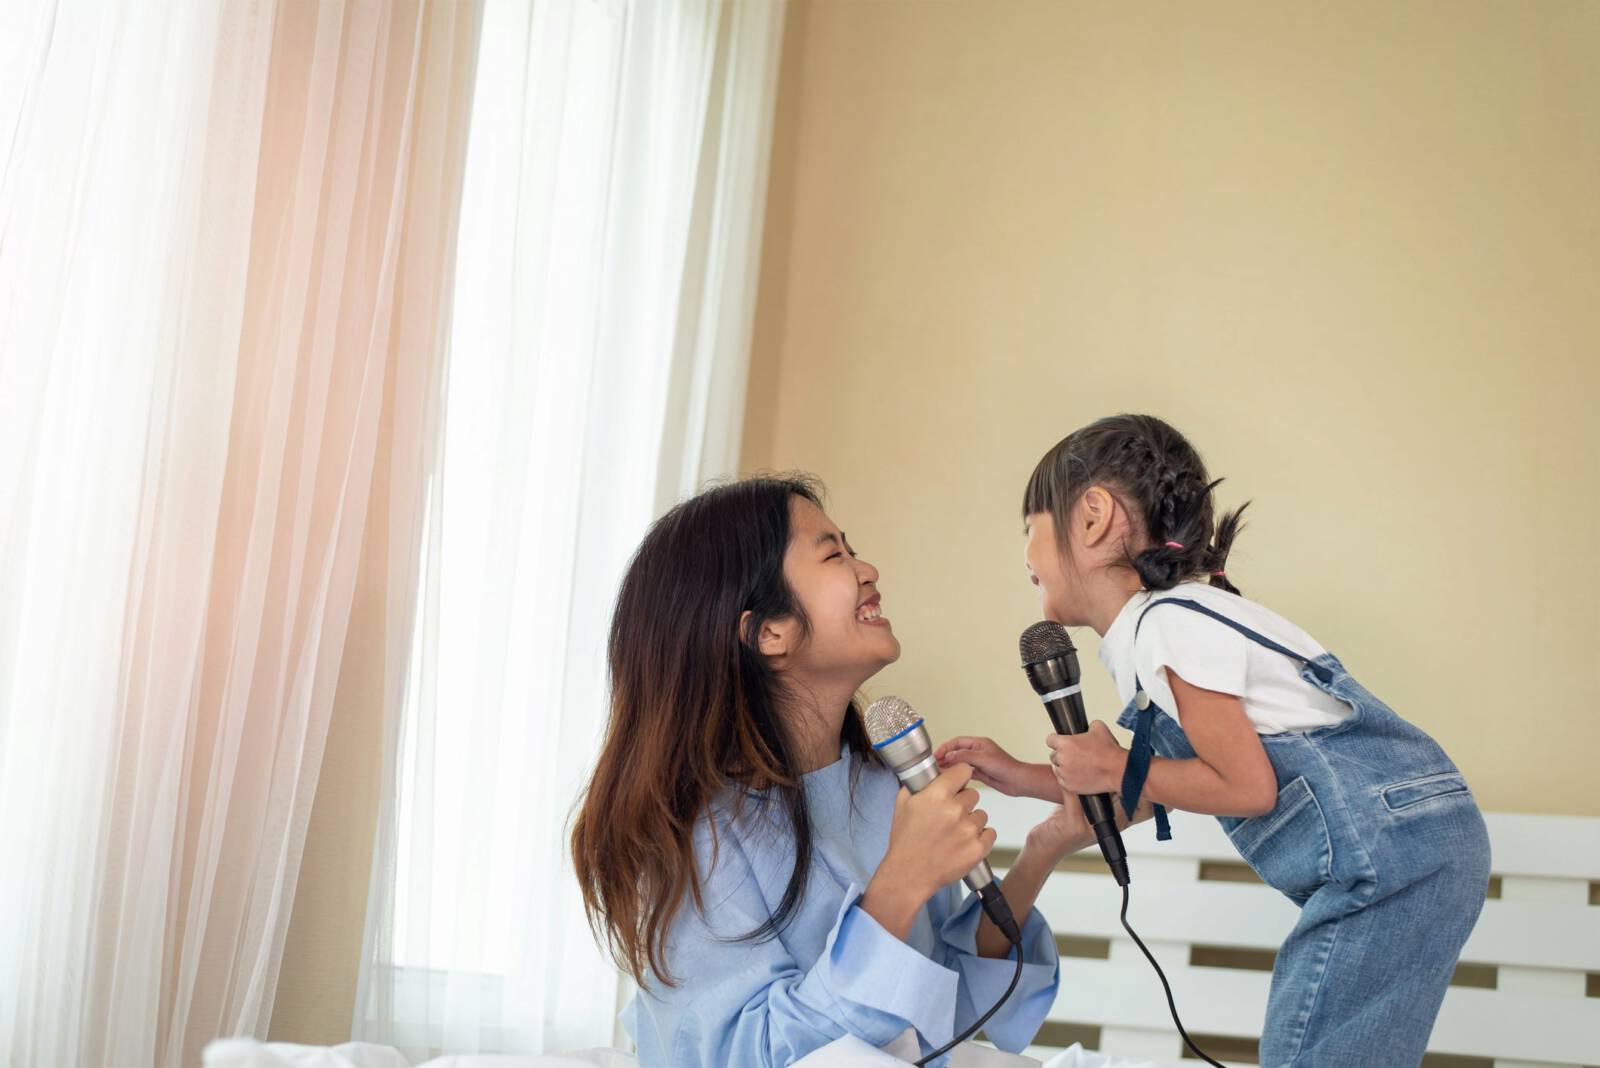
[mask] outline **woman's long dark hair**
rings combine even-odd
[[[784,710],[789,696],[755,642],[765,621],[794,618],[806,632],[808,621],[783,572],[795,497],[821,506],[821,487],[813,478],[797,475],[746,479],[714,487],[675,507],[652,526],[629,565],[617,599],[609,639],[611,713],[598,765],[581,800],[570,843],[590,925],[603,935],[615,960],[642,984],[647,970],[661,983],[674,984],[662,952],[670,923],[687,896],[698,910],[704,907],[693,843],[694,828],[718,793],[732,786],[761,792],[778,806],[792,833],[795,864],[779,906],[767,922],[742,937],[761,941],[777,935],[799,906],[810,870],[813,833],[804,798],[794,739]],[[844,721],[843,740],[861,764],[872,750],[855,703]]]
[[[1151,544],[1136,553],[1130,548],[1126,561],[1149,590],[1167,590],[1187,579],[1208,576],[1211,584],[1233,593],[1240,592],[1225,574],[1226,562],[1248,503],[1214,520],[1213,491],[1222,479],[1211,480],[1198,452],[1175,428],[1154,416],[1125,414],[1102,419],[1069,435],[1044,455],[1031,475],[1024,495],[1023,516],[1049,512],[1054,521],[1059,543],[1064,546],[1071,508],[1089,487],[1099,483],[1118,495]]]

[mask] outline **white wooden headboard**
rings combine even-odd
[[[1487,814],[1495,877],[1480,921],[1462,953],[1462,967],[1446,998],[1431,1039],[1429,1054],[1455,1055],[1450,1064],[1519,1068],[1600,1065],[1600,818]],[[1296,907],[1249,872],[1214,819],[1174,812],[1174,840],[1157,843],[1150,822],[1125,832],[1132,877],[1129,922],[1163,964],[1186,1029],[1218,1060],[1253,1064],[1253,1047],[1262,1030],[1272,955],[1297,918]],[[1121,895],[1095,848],[1070,859],[1047,883],[1037,904],[1070,954],[1063,957],[1061,990],[1034,1056],[1048,1057],[1050,1034],[1091,1042],[1102,1052],[1188,1068],[1200,1062],[1180,1059],[1183,1044],[1173,1027],[1157,976],[1118,923]],[[1048,810],[1040,801],[1007,798],[985,789],[982,803],[998,832],[996,862],[1020,846],[1028,828]]]

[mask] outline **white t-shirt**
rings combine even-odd
[[[1141,612],[1153,599],[1190,599],[1299,654],[1313,658],[1327,651],[1297,626],[1263,606],[1203,583],[1189,582],[1164,592],[1139,591],[1128,601],[1102,639],[1098,654],[1114,678],[1123,706],[1136,695],[1136,673],[1152,702],[1177,721],[1180,715],[1164,669],[1169,668],[1195,687],[1238,696],[1258,735],[1302,731],[1340,723],[1350,712],[1350,707],[1299,677],[1299,662],[1263,646],[1216,619],[1184,606],[1163,606],[1150,611],[1134,636]]]

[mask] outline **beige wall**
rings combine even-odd
[[[813,468],[831,485],[835,516],[875,564],[906,653],[872,688],[907,695],[942,733],[986,731],[1019,750],[1038,745],[1045,722],[1015,666],[1015,635],[1039,613],[1021,570],[1021,485],[1041,451],[1074,426],[1116,410],[1153,410],[1189,431],[1226,483],[1224,501],[1257,500],[1232,570],[1246,591],[1298,619],[1460,759],[1488,808],[1600,815],[1587,766],[1600,745],[1592,639],[1600,619],[1586,580],[1600,549],[1600,437],[1590,411],[1600,379],[1600,4],[1152,5],[832,0],[792,8],[785,46],[743,463]],[[376,804],[381,711],[383,545],[370,538],[279,984],[272,1038],[330,1044],[348,1039]],[[1091,707],[1108,713],[1111,695],[1083,634]]]
[[[1600,815],[1590,767],[1600,749],[1593,563],[1600,555],[1600,437],[1593,414],[1600,362],[1600,3],[1117,4],[823,0],[794,7],[786,43],[743,466],[811,468],[831,486],[834,516],[875,564],[905,655],[871,685],[912,699],[940,733],[986,732],[1017,749],[1036,750],[1047,725],[1016,667],[1015,637],[1039,612],[1021,567],[1020,491],[1033,462],[1064,433],[1102,414],[1141,409],[1172,419],[1201,446],[1229,504],[1256,499],[1230,571],[1245,591],[1307,626],[1379,693],[1446,744],[1490,809]],[[1109,716],[1113,697],[1083,633],[1091,709]]]

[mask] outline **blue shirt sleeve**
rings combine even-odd
[[[976,938],[982,914],[979,896],[968,893],[963,900],[958,884],[951,885],[928,904],[943,944],[946,964],[961,974],[956,1010],[957,1033],[990,1008],[1005,991],[1016,971],[1014,954],[1005,959],[981,957],[976,950]],[[985,1025],[983,1032],[997,1048],[1018,1053],[1030,1044],[1055,1001],[1059,985],[1059,958],[1053,932],[1037,909],[1031,909],[1021,928],[1024,965],[1015,992]]]
[[[886,931],[859,903],[869,866],[841,879],[814,872],[803,906],[780,936],[762,941],[739,938],[769,920],[773,898],[794,863],[790,844],[778,830],[717,821],[721,828],[713,847],[708,820],[695,829],[703,908],[686,899],[672,922],[662,957],[678,985],[669,986],[651,974],[622,1020],[635,1039],[642,1068],[736,1065],[745,1068],[786,1065],[848,1034],[878,1048],[914,1028],[924,1054],[946,1043],[1001,997],[1015,970],[1014,960],[982,959],[974,947],[981,909],[975,894],[963,902],[958,886],[946,888],[929,901],[908,943]],[[1053,1003],[1059,974],[1054,937],[1035,909],[1023,925],[1025,967],[1016,992],[986,1026],[987,1037],[1002,1049],[1021,1050],[1029,1044]],[[867,804],[862,820],[889,817]]]
[[[766,920],[767,910],[752,870],[734,842],[723,837],[718,862],[704,889],[705,914],[687,901],[674,920],[665,958],[680,985],[669,987],[652,978],[625,1019],[637,1040],[641,1065],[775,1066],[788,1064],[848,1033],[879,1047],[913,1026],[927,1042],[940,1045],[952,1038],[961,976],[890,934],[857,904],[864,888],[850,885],[819,958],[807,969],[794,959],[779,939],[731,941]]]

